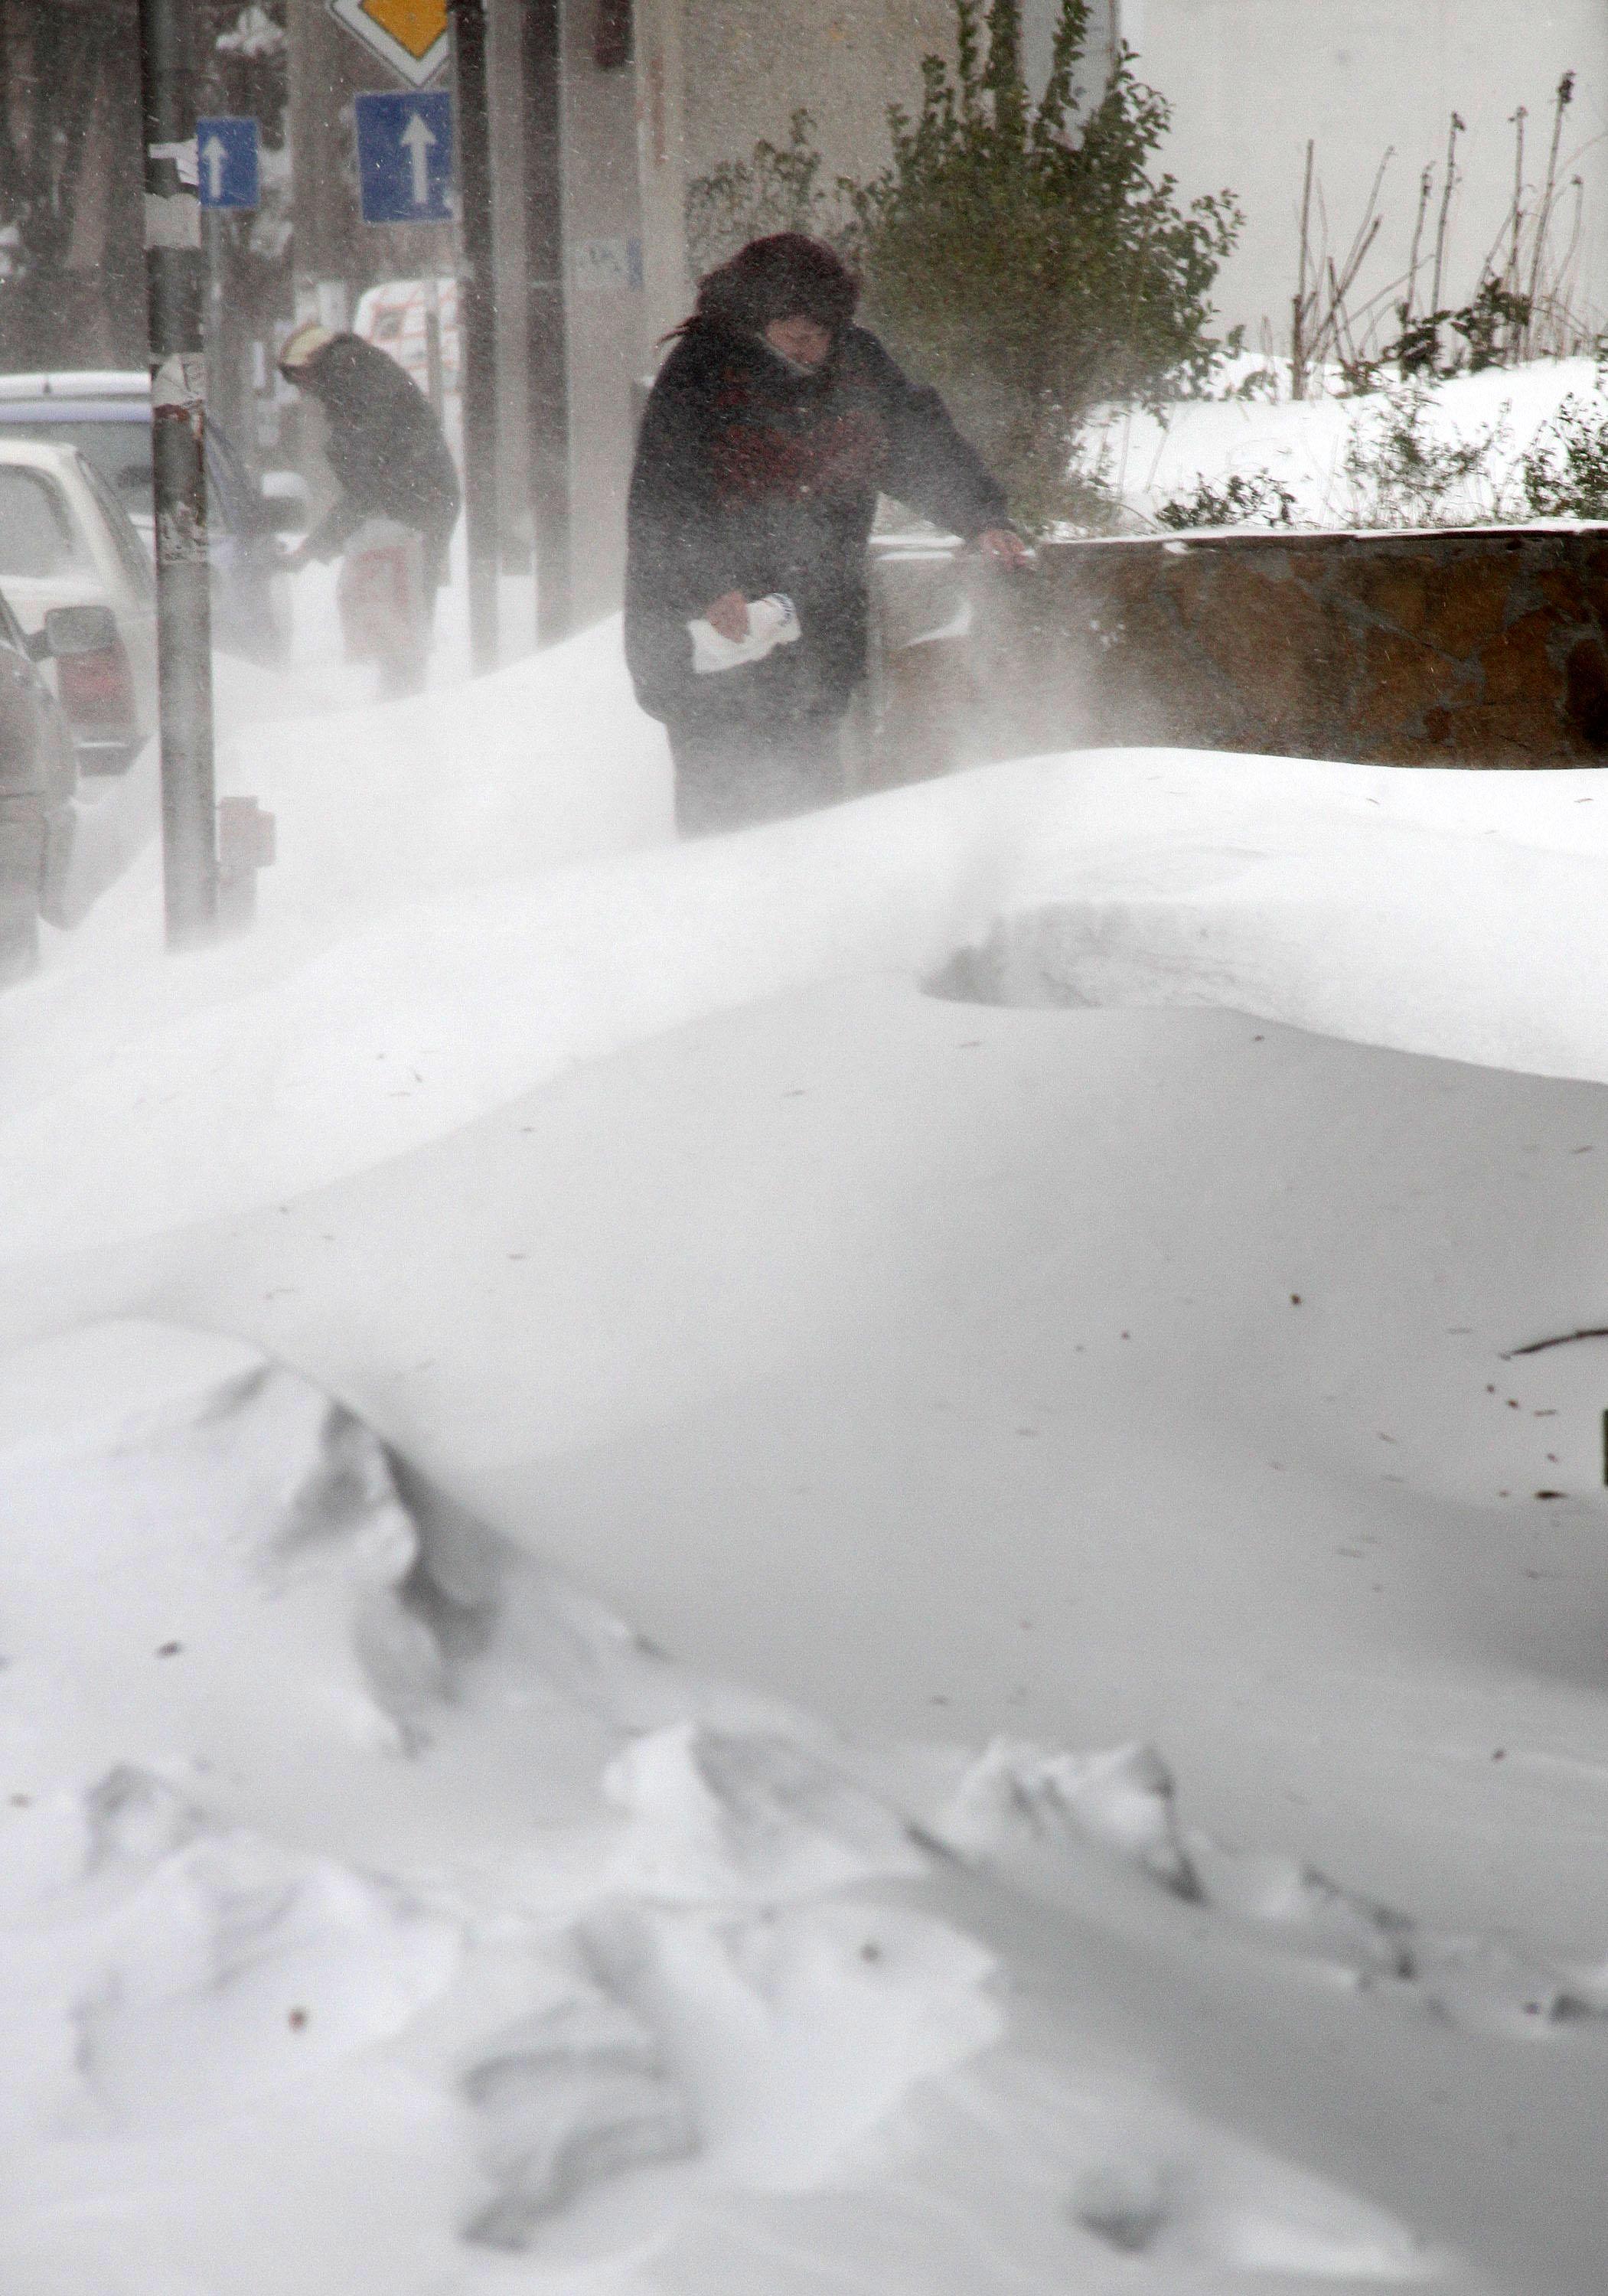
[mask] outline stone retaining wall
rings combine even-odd
[[[885,779],[1024,751],[1087,746],[1171,744],[1407,765],[1524,767],[1608,763],[1608,527],[1472,529],[1403,535],[1229,535],[1048,544],[1031,574],[1010,580],[973,569],[963,576],[975,611],[971,636],[885,646],[880,667]],[[882,593],[894,598],[904,586],[895,562],[876,570]],[[942,692],[950,726],[948,755],[931,702]]]

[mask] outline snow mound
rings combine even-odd
[[[663,729],[636,709],[625,676],[617,618],[477,680],[472,690],[444,685],[403,700],[259,724],[225,743],[218,764],[220,791],[254,795],[275,816],[279,857],[259,885],[265,923],[272,931],[293,919],[352,919],[443,890],[486,884],[603,851],[666,839],[672,832],[670,765]]]
[[[648,1897],[696,1902],[743,1897],[775,1904],[876,1879],[917,1875],[925,1863],[906,1829],[886,1809],[812,1753],[776,1734],[714,1732],[687,1722],[638,1738],[603,1776],[604,1792],[636,1821],[621,1845],[615,1869],[620,1886]]]
[[[0,1464],[7,1537],[0,1552],[0,1611],[15,1624],[0,1718],[0,1756],[40,1787],[128,1761],[158,1766],[197,1749],[217,1767],[250,1775],[269,1746],[281,1770],[313,1772],[332,1750],[404,1751],[422,1708],[439,1693],[439,1653],[400,1593],[419,1556],[416,1529],[398,1498],[381,1447],[352,1415],[289,1374],[258,1360],[236,1373],[211,1374],[201,1389],[130,1410],[35,1432],[12,1444]],[[93,1557],[94,1603],[61,1603],[77,1558]],[[53,1351],[65,1371],[73,1350]],[[105,1363],[93,1349],[84,1367]]]
[[[1010,1004],[1225,1006],[1337,1037],[1549,1076],[1608,1079],[1608,1021],[1592,987],[1608,964],[1608,929],[1596,892],[1608,843],[1608,799],[1596,772],[1456,774],[1161,751],[1095,752],[993,767],[721,840],[554,869],[519,833],[455,828],[438,808],[418,853],[399,859],[374,898],[349,889],[334,827],[290,877],[316,931],[268,920],[253,940],[103,983],[28,983],[0,1004],[0,1153],[8,1174],[0,1254],[13,1259],[155,1234],[300,1194],[455,1132],[562,1073],[700,1020],[821,984],[893,972]]]
[[[1229,1936],[1275,1932],[1265,1875],[1199,1888],[1161,1757],[1139,1748],[1084,1757],[1000,1744],[962,1776],[937,1822],[857,1782],[869,1766],[802,1715],[688,1675],[417,1481],[349,1411],[236,1342],[125,1324],[43,1343],[0,1366],[0,1477],[8,1526],[0,1589],[11,1643],[0,1685],[0,1999],[10,2046],[0,2195],[0,2280],[33,2296],[83,2286],[320,2296],[374,2285],[406,2296],[499,2286],[515,2257],[532,2287],[671,2296],[855,2285],[941,2296],[1101,2288],[1118,2264],[1161,2296],[1198,2271],[1367,2282],[1454,2274],[1447,2254],[1374,2200],[1169,2095],[1136,2036],[1110,2025],[1100,1927],[1017,1880],[1014,1854],[1121,1862],[1156,1904]]]
[[[399,2031],[452,1977],[459,1948],[454,1928],[387,1883],[210,1821],[149,1775],[123,1767],[88,1790],[7,1817],[0,1853],[7,1896],[0,2015],[32,2078],[9,2090],[12,2139],[52,2129],[74,2136],[149,2137],[250,2110],[258,2100]],[[82,1854],[68,1866],[60,1855],[75,1836]]]
[[[968,1767],[929,1825],[933,1838],[979,1867],[1054,1901],[1076,1901],[1090,1849],[1116,1858],[1144,1880],[1336,1978],[1468,2030],[1532,2034],[1564,2027],[1597,2026],[1608,2015],[1608,1972],[1554,1966],[1507,1938],[1443,1933],[1340,1885],[1305,1862],[1278,1853],[1232,1849],[1179,1821],[1172,1776],[1156,1749],[1138,1744],[1102,1752],[1066,1753],[1002,1738]]]
[[[1079,1836],[1109,1847],[1179,1897],[1197,1898],[1200,1887],[1177,1831],[1173,1780],[1154,1748],[1136,1744],[1094,1753],[1055,1752],[1002,1737],[967,1770],[932,1826],[939,1840],[964,1855],[989,1857],[1054,1848]]]

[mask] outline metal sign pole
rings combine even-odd
[[[145,178],[144,201],[157,556],[164,880],[167,939],[174,948],[209,938],[217,928],[217,893],[209,566],[203,444],[205,390],[203,319],[206,283],[201,239],[189,0],[139,0]]]
[[[570,430],[563,192],[562,0],[527,0],[523,27],[524,166],[528,296],[527,356],[531,510],[535,534],[537,643],[544,646],[567,636],[572,615]]]
[[[500,546],[497,495],[497,397],[494,243],[485,0],[449,0],[457,118],[459,266],[459,317],[462,349],[465,495],[472,660],[477,673],[494,668],[498,660],[498,582]]]

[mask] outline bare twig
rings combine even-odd
[[[1532,315],[1535,308],[1542,264],[1555,194],[1562,132],[1565,112],[1573,100],[1574,74],[1567,71],[1559,82],[1555,99],[1554,117],[1547,173],[1537,219],[1530,278],[1529,297]],[[1530,346],[1531,324],[1527,319],[1524,331],[1524,348],[1527,353]]]
[[[1527,107],[1521,105],[1514,116],[1515,137],[1514,184],[1510,224],[1510,250],[1503,283],[1510,292],[1517,291],[1522,228],[1523,166]]]
[[[1499,1359],[1507,1360],[1530,1356],[1558,1347],[1586,1340],[1608,1339],[1608,1326],[1584,1328],[1530,1343],[1504,1353]]]
[[[1445,174],[1437,229],[1431,308],[1433,312],[1440,309],[1451,203],[1457,179],[1455,160],[1457,137],[1466,125],[1454,110],[1450,117]]]
[[[1413,233],[1405,299],[1399,315],[1403,327],[1411,322],[1414,309],[1423,231],[1432,191],[1434,169],[1432,163],[1424,167],[1420,178],[1419,197]]]
[[[1305,337],[1308,299],[1308,275],[1315,144],[1310,138],[1307,144],[1303,191],[1300,215],[1300,253],[1297,291],[1293,299],[1292,337],[1292,397],[1297,400],[1304,399],[1307,372]]]

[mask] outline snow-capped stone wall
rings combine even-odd
[[[1539,527],[1392,534],[1228,535],[1046,544],[1033,574],[1011,586],[990,582],[972,653],[980,699],[972,753],[980,758],[1079,746],[1173,744],[1385,764],[1515,767],[1600,765],[1608,754],[1608,529]]]

